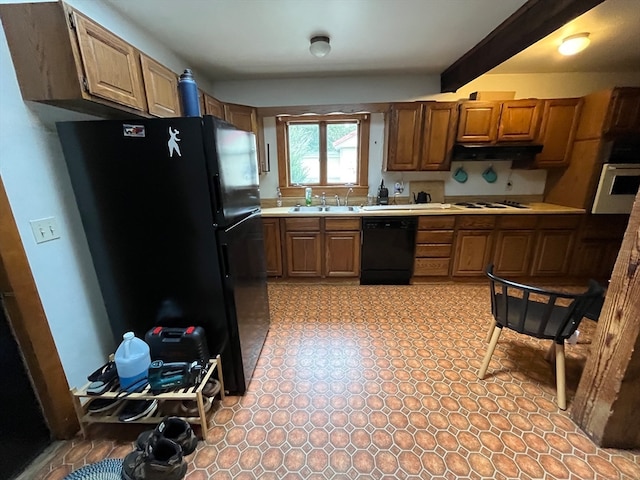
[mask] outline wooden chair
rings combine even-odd
[[[478,375],[480,379],[484,378],[493,353],[503,328],[508,328],[522,334],[541,339],[552,339],[555,346],[557,394],[557,403],[560,409],[566,410],[566,395],[564,341],[574,333],[586,312],[603,297],[604,289],[595,280],[590,280],[588,289],[584,293],[570,294],[524,285],[498,277],[493,274],[493,265],[488,265],[486,273],[490,280],[491,300],[491,310],[496,323],[492,326],[490,342]]]

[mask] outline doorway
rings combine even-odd
[[[35,394],[19,348],[9,325],[3,301],[0,295],[0,366],[0,429],[0,470],[4,478],[13,479],[26,468],[52,441],[50,432],[45,422],[42,410]]]

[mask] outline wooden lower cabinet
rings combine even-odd
[[[322,244],[322,237],[320,232],[285,232],[286,251],[287,261],[287,275],[291,277],[320,277],[322,274]]]
[[[326,232],[324,237],[325,239],[325,270],[324,272],[327,277],[359,277],[360,271],[360,257],[361,235],[359,231],[339,231],[335,232]]]
[[[359,217],[346,218],[334,217],[330,218],[306,217],[304,218],[283,218],[284,230],[284,242],[285,250],[283,255],[286,259],[286,276],[291,277],[360,277],[361,221]],[[265,239],[267,236],[267,228],[265,225]]]
[[[421,216],[418,221],[418,231],[416,235],[416,246],[413,273],[413,277],[421,277],[448,276],[449,273],[454,233],[455,217],[451,216]]]
[[[278,218],[262,218],[263,226],[265,250],[266,271],[268,276],[283,276],[281,236],[280,219]]]
[[[487,231],[477,230],[458,230],[456,237],[454,256],[454,262],[452,270],[452,276],[483,276],[486,268],[490,261],[493,242],[493,232],[488,230]]]
[[[570,268],[571,275],[579,277],[591,278],[605,282],[609,279],[613,270],[621,245],[621,239],[590,239],[579,242],[575,249],[572,262]]]
[[[500,276],[509,277],[519,277],[528,275],[532,248],[536,233],[532,230],[504,230],[498,232],[496,236],[496,244],[494,254],[494,273]]]
[[[531,270],[531,276],[559,276],[567,274],[572,250],[575,233],[574,230],[540,230],[537,234],[535,254]]]

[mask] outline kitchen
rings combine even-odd
[[[92,273],[84,266],[92,264],[85,245],[75,247],[63,239],[40,248],[27,243],[26,248],[46,313],[63,363],[72,384],[82,383],[85,371],[76,367],[91,358],[95,364],[108,353],[110,347],[102,339],[107,337],[105,313],[100,304],[100,294]],[[3,178],[23,238],[30,238],[27,221],[51,214],[64,220],[61,226],[72,233],[72,238],[82,238],[77,221],[72,221],[66,212],[70,200],[68,182],[60,172],[64,171],[56,135],[41,124],[40,114],[36,105],[23,103],[14,78],[9,78],[7,85],[14,85],[3,99],[3,111],[11,115],[11,121],[3,114],[3,132],[16,132],[11,138],[3,136],[3,149],[10,156],[3,159]],[[332,83],[332,89],[327,91],[327,83],[312,79],[294,80],[265,80],[259,89],[250,89],[251,83],[242,85],[238,82],[221,83],[213,88],[196,72],[199,86],[229,102],[255,106],[337,104],[428,98],[423,92],[439,92],[438,77],[408,77],[396,78],[372,77],[364,83],[362,79],[336,78]],[[559,98],[584,95],[600,89],[617,85],[638,85],[637,74],[624,72],[617,74],[569,75],[565,74],[495,75],[482,78],[460,90],[456,95],[448,94],[437,98],[443,100],[467,96],[474,91],[516,89],[519,97]],[[132,44],[179,71],[184,68],[185,62],[157,44],[143,32],[128,25],[104,5],[85,5],[78,1],[78,6],[88,15],[127,39]],[[508,174],[496,165],[499,181],[489,186],[474,170],[464,187],[503,187]],[[96,329],[87,333],[86,342],[79,347],[68,333],[80,327],[82,318],[92,318]],[[541,182],[525,177],[514,183],[515,192],[541,194]],[[450,181],[447,173],[422,174],[408,173],[403,176],[407,183],[434,177],[440,180]],[[382,122],[378,121],[377,159],[381,167],[384,145],[380,140],[384,135]],[[262,187],[275,198],[275,175],[265,174],[263,181],[272,181]],[[6,47],[3,51],[3,71],[12,76],[12,63]],[[371,166],[370,171],[373,180],[368,184],[378,186],[382,169]],[[60,290],[74,293],[69,298],[59,297]],[[393,186],[396,178],[389,176],[384,183]],[[65,271],[61,279],[57,271]],[[377,153],[371,148],[372,158]],[[49,258],[58,258],[53,264]],[[75,292],[84,292],[79,297]]]

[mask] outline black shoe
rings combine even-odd
[[[186,474],[187,468],[180,446],[174,441],[164,438],[158,438],[156,442],[148,443],[143,451],[135,450],[127,455],[123,461],[122,472],[122,478],[125,480],[182,480]]]
[[[87,388],[87,394],[92,395],[100,395],[108,390],[112,387],[115,386],[118,381],[118,376],[115,362],[109,362],[101,367],[86,378],[92,383]]]
[[[181,448],[184,455],[189,455],[194,451],[197,445],[197,439],[189,423],[181,418],[170,416],[161,421],[154,430],[146,431],[140,434],[136,441],[136,448],[141,451],[144,451],[147,445],[157,443],[158,439],[163,438],[169,439],[177,443]]]
[[[157,400],[153,399],[154,400],[129,400],[120,413],[119,420],[123,422],[129,422],[150,416],[154,413],[157,408],[158,404]]]
[[[122,403],[123,399],[114,399],[100,398],[96,398],[91,401],[87,408],[87,412],[92,413],[105,412],[112,409],[118,405]]]

